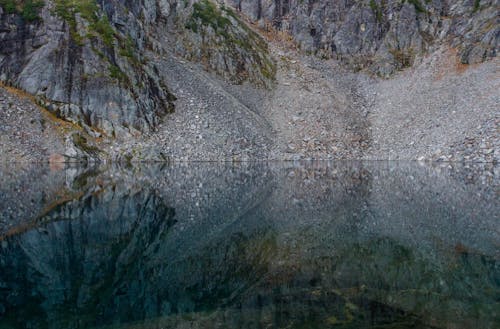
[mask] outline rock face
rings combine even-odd
[[[0,86],[0,155],[0,162],[38,162],[42,159],[47,160],[55,165],[64,162],[92,162],[97,161],[105,155],[98,149],[93,138],[80,127],[60,119],[48,111],[33,103],[32,98],[28,95],[12,88],[5,88]]]
[[[133,40],[127,32],[119,32],[115,24],[109,21],[105,12],[99,11],[83,13],[84,8],[78,8],[65,1],[48,1],[46,7],[40,10],[39,18],[30,22],[16,14],[2,13],[0,39],[2,43],[0,72],[2,81],[13,84],[30,93],[40,96],[46,107],[61,117],[82,125],[99,129],[108,134],[116,133],[128,126],[140,130],[148,130],[155,126],[161,116],[172,109],[172,97],[154,72],[149,71],[146,65],[139,65],[142,55],[140,51],[141,38]]]
[[[192,59],[206,62],[207,66],[237,82],[251,80],[265,85],[274,75],[272,61],[266,56],[266,45],[256,34],[244,27],[230,10],[221,11],[212,4],[206,1],[192,5],[188,2],[143,0],[139,1],[81,1],[77,3],[65,0],[46,1],[42,8],[30,8],[31,16],[27,16],[27,5],[23,1],[16,7],[9,7],[9,1],[0,2],[0,80],[38,96],[43,105],[58,116],[82,126],[112,135],[138,131],[146,132],[154,130],[164,115],[173,110],[173,97],[163,78],[149,62],[147,55],[148,51],[157,56],[174,49]],[[209,47],[216,43],[219,47]]]
[[[232,10],[225,7],[217,8],[215,4],[207,0],[194,3],[192,13],[185,20],[186,33],[184,37],[177,41],[178,52],[189,59],[203,62],[208,68],[221,74],[229,80],[235,83],[241,83],[247,79],[259,85],[268,86],[275,73],[275,67],[273,61],[267,56],[267,43],[241,21]]]
[[[0,104],[7,112],[0,119],[5,131],[0,149],[0,160],[36,158],[40,154],[58,159],[94,159],[95,147],[102,151],[97,157],[105,161],[179,161],[198,160],[223,161],[325,159],[381,159],[498,162],[498,80],[495,70],[498,60],[496,56],[499,42],[498,1],[398,1],[394,0],[334,1],[224,1],[198,0],[83,1],[53,0],[44,2],[0,0],[0,82],[27,91],[57,118],[72,124],[70,133],[63,131],[62,141],[56,148],[44,146],[55,144],[44,139],[36,153],[38,128],[15,121],[17,113],[31,114],[7,103]],[[33,136],[28,151],[22,141],[23,133]],[[246,24],[245,16],[259,24]]]
[[[340,59],[354,68],[367,68],[381,75],[386,76],[399,69],[412,65],[416,56],[424,54],[435,46],[447,42],[459,49],[460,59],[463,63],[479,63],[490,57],[494,57],[498,51],[500,32],[498,13],[499,0],[474,1],[468,0],[455,1],[443,0],[426,1],[420,0],[403,1],[399,0],[330,1],[314,0],[226,0],[227,4],[236,8],[262,25],[272,25],[281,30],[289,32],[302,49],[328,58],[332,57]]]

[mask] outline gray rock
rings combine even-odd
[[[119,31],[119,21],[133,20],[127,25],[132,29],[137,29],[139,25],[138,19],[133,16],[121,17],[117,10],[108,12],[103,10],[98,12],[101,29],[91,28],[91,23],[79,14],[65,21],[53,13],[53,1],[46,1],[46,5],[39,13],[39,19],[31,22],[26,21],[16,14],[0,16],[0,25],[5,32],[0,34],[1,49],[0,54],[3,58],[0,67],[0,73],[4,82],[10,83],[39,97],[42,102],[49,100],[53,112],[80,125],[93,127],[112,135],[129,126],[144,131],[152,129],[163,115],[172,110],[173,97],[161,82],[159,77],[145,65],[137,66],[142,57],[140,39],[132,41],[128,36],[135,33],[127,31]],[[113,9],[113,3],[103,9]]]
[[[273,25],[278,29],[290,33],[303,50],[323,56],[340,58],[354,69],[365,68],[384,76],[411,65],[417,56],[426,52],[435,45],[451,41],[451,46],[459,48],[462,63],[480,63],[491,57],[495,57],[499,47],[500,29],[498,14],[499,0],[481,1],[477,8],[474,1],[464,0],[457,1],[443,0],[409,2],[398,0],[331,1],[321,0],[296,1],[226,0],[227,4],[236,8],[255,21],[260,21],[262,26]]]
[[[258,35],[243,25],[230,9],[219,10],[212,2],[202,1],[188,7],[182,2],[162,0],[154,1],[143,0],[136,2],[108,1],[102,6],[97,6],[96,17],[87,17],[82,12],[60,18],[54,9],[55,1],[45,1],[45,5],[39,12],[39,20],[25,21],[20,13],[12,14],[1,13],[0,20],[0,77],[3,82],[14,85],[38,97],[56,115],[82,126],[97,129],[109,135],[125,135],[135,130],[146,132],[153,131],[165,115],[173,110],[174,97],[157,69],[149,63],[147,51],[153,50],[153,56],[162,56],[174,49],[190,59],[204,62],[207,67],[238,83],[248,80],[268,86],[274,75],[273,62],[267,54],[267,45]],[[203,10],[211,11],[211,20],[207,21],[199,18]]]

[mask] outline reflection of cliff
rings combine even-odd
[[[72,328],[118,324],[148,321],[130,328],[277,328],[324,327],[356,328],[395,323],[402,327],[471,327],[492,328],[500,319],[497,313],[500,273],[497,257],[491,243],[497,241],[495,204],[487,206],[495,192],[482,183],[467,185],[460,180],[460,170],[440,172],[434,168],[377,164],[337,164],[329,166],[280,165],[209,166],[119,169],[99,173],[81,184],[89,188],[84,196],[60,205],[47,214],[42,226],[3,240],[0,254],[0,325],[40,328]],[[474,228],[466,223],[473,215],[476,220]]]
[[[2,284],[10,288],[2,292],[3,308],[7,307],[6,315],[20,321],[32,318],[28,315],[17,314],[8,308],[18,308],[28,303],[32,306],[29,312],[45,315],[35,318],[36,322],[43,320],[52,327],[64,327],[65,318],[85,314],[93,318],[103,306],[110,307],[117,292],[115,285],[121,282],[127,282],[131,265],[140,268],[143,262],[147,262],[147,256],[153,254],[157,245],[175,223],[174,210],[169,207],[151,191],[145,190],[138,191],[116,190],[109,188],[100,192],[57,207],[47,215],[52,223],[5,241],[1,252],[2,264]]]
[[[29,222],[39,227],[17,235],[4,238],[0,252],[0,316],[0,324],[13,322],[17,325],[56,328],[76,327],[78,323],[88,325],[93,323],[102,324],[117,321],[127,322],[165,314],[197,310],[211,304],[212,295],[223,296],[241,285],[240,281],[226,282],[236,267],[249,278],[260,258],[254,261],[253,249],[248,249],[248,263],[236,263],[242,256],[239,252],[245,249],[237,245],[250,238],[237,235],[229,239],[227,251],[223,245],[214,258],[206,263],[199,261],[198,254],[210,251],[212,238],[218,241],[221,237],[219,231],[238,218],[239,213],[255,206],[265,194],[255,197],[255,191],[264,191],[260,186],[263,180],[254,181],[257,171],[253,174],[231,169],[221,175],[220,168],[190,172],[181,168],[171,171],[161,171],[159,167],[149,171],[131,171],[117,168],[111,172],[93,171],[79,175],[69,184],[73,190],[82,190],[77,198],[56,204],[46,213]],[[170,180],[180,174],[189,179],[181,187]],[[217,281],[205,268],[213,269],[217,262],[221,281]],[[178,215],[171,206],[184,204]],[[234,267],[229,266],[230,259],[234,259]],[[180,215],[183,221],[176,225]],[[23,305],[30,305],[30,309],[24,309]],[[211,287],[203,286],[211,281]]]

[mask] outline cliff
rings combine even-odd
[[[458,48],[460,61],[465,64],[479,63],[497,54],[499,45],[500,31],[498,14],[499,2],[495,0],[485,1],[462,0],[458,1],[436,0],[372,0],[356,1],[352,0],[334,1],[311,0],[307,1],[297,0],[226,0],[226,2],[266,28],[272,27],[288,32],[303,50],[327,58],[336,58],[356,69],[366,68],[375,73],[386,76],[401,68],[412,66],[416,58],[432,51],[442,44],[448,44]]]
[[[208,1],[190,3],[171,1],[103,1],[87,0],[79,1],[57,0],[41,2],[3,0],[0,9],[0,80],[37,96],[41,104],[59,117],[108,136],[139,131],[152,131],[166,114],[174,110],[174,96],[155,66],[151,64],[151,56],[159,56],[174,51],[190,59],[204,62],[206,67],[219,72],[232,81],[239,82],[250,80],[264,86],[273,75],[273,64],[266,54],[266,45],[263,40],[250,30],[228,9],[221,10]]]

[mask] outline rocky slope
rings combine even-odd
[[[499,83],[497,51],[499,42],[498,1],[345,1],[332,4],[327,1],[226,1],[224,5],[206,1],[81,1],[78,5],[62,0],[46,1],[45,6],[25,7],[28,2],[9,7],[9,0],[0,1],[0,81],[36,96],[30,100],[42,106],[29,105],[10,91],[3,89],[0,105],[4,112],[31,107],[23,118],[51,113],[70,127],[58,137],[43,135],[44,143],[63,146],[51,149],[32,141],[28,149],[22,142],[11,146],[11,136],[24,135],[35,141],[41,132],[15,117],[2,114],[3,126],[2,161],[47,159],[78,160],[119,160],[134,161],[203,160],[228,161],[278,159],[397,159],[488,162],[499,160]]]
[[[366,0],[360,1],[348,0],[335,2],[318,0],[226,0],[226,2],[266,28],[271,26],[288,32],[303,50],[328,58],[332,57],[337,58],[355,68],[366,68],[381,75],[386,76],[398,69],[411,66],[417,57],[436,49],[437,44],[447,43],[459,48],[459,55],[461,62],[470,64],[482,62],[489,57],[495,57],[499,47],[500,31],[498,12],[500,4],[498,0],[473,1],[469,0],[450,1],[444,0]]]
[[[45,1],[45,5],[30,9],[34,12],[32,17],[26,19],[28,1],[17,1],[17,7],[8,6],[13,1],[5,0],[0,8],[0,39],[1,45],[0,80],[36,95],[46,108],[60,117],[92,130],[98,135],[103,133],[109,136],[153,130],[165,114],[172,111],[174,97],[162,77],[146,56],[145,51],[151,48],[155,54],[160,54],[166,49],[174,49],[186,57],[206,62],[206,66],[237,82],[248,80],[265,85],[273,74],[273,63],[266,55],[266,45],[263,40],[241,23],[232,11],[219,9],[210,2],[146,1],[133,2],[84,0],[75,2],[66,0]]]
[[[96,146],[96,139],[85,132],[81,127],[58,118],[52,113],[38,106],[30,95],[15,89],[0,86],[0,123],[0,140],[1,150],[3,155],[2,160],[12,162],[26,161],[33,162],[44,162],[48,160],[55,163],[64,161],[69,162],[91,161],[102,157],[106,154]]]

